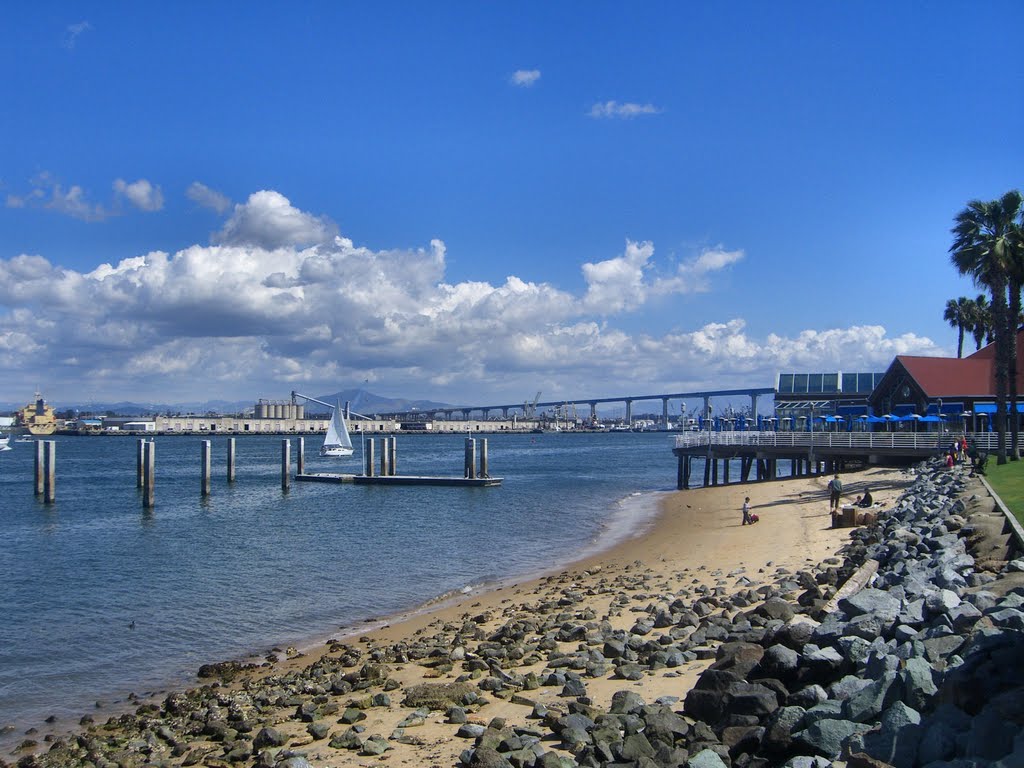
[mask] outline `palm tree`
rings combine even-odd
[[[962,359],[963,345],[966,329],[972,324],[972,300],[965,297],[947,300],[943,317],[952,327],[958,329],[958,350],[957,357]]]
[[[994,323],[997,448],[997,464],[1006,464],[1006,401],[1011,352],[1007,329],[1007,292],[1012,251],[1020,247],[1020,227],[1017,221],[1024,200],[1019,192],[1015,190],[1007,193],[999,200],[988,202],[973,200],[955,217],[954,241],[950,251],[952,262],[961,274],[970,275],[976,284],[989,288]]]
[[[991,332],[992,327],[991,316],[991,308],[987,297],[983,294],[979,294],[971,303],[971,320],[970,329],[976,345],[976,351],[980,350],[984,343],[992,343]]]
[[[1006,329],[1009,349],[1008,362],[1008,393],[1011,434],[1010,459],[1014,461],[1019,460],[1019,437],[1020,417],[1018,413],[1017,368],[1018,359],[1017,337],[1021,322],[1021,312],[1022,308],[1021,291],[1024,284],[1024,200],[1018,191],[1017,213],[1010,235],[1010,246],[1007,252],[1008,301],[1006,323]]]

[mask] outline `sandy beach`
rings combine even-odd
[[[383,626],[354,637],[336,639],[315,650],[244,674],[222,687],[229,690],[265,688],[294,673],[347,656],[347,668],[386,659],[386,677],[347,693],[325,693],[330,729],[325,737],[315,738],[292,708],[281,706],[275,714],[261,717],[261,724],[270,724],[287,738],[286,748],[303,753],[314,766],[416,765],[453,766],[472,740],[455,737],[458,727],[440,710],[408,719],[417,707],[403,704],[411,688],[422,683],[447,683],[472,677],[462,659],[479,658],[479,644],[507,623],[565,612],[567,617],[608,623],[614,629],[630,629],[652,604],[709,590],[728,595],[829,560],[849,538],[850,529],[832,529],[826,485],[828,476],[673,492],[664,496],[658,516],[645,532],[558,572],[393,619]],[[701,671],[713,660],[713,647],[705,656],[676,667],[646,671],[640,680],[613,679],[610,675],[588,677],[585,691],[595,705],[607,708],[615,691],[630,689],[650,703],[661,697],[683,698]],[[500,717],[510,725],[527,725],[536,704],[558,709],[566,706],[559,687],[542,686],[529,690],[510,689],[483,693],[486,704],[467,707],[467,721],[484,725]],[[883,508],[895,500],[912,477],[900,469],[872,468],[844,475],[844,501],[850,502],[868,486]],[[380,735],[390,747],[380,756],[330,746],[330,740],[351,727],[338,718],[355,702],[360,710],[361,736]],[[197,739],[177,747],[174,764],[193,764],[207,755],[207,765],[219,746]],[[546,669],[545,654],[527,655],[517,662],[504,662],[522,676]],[[741,526],[741,506],[746,495],[760,520],[753,526]],[[406,652],[412,647],[436,647],[447,652],[440,664],[434,656]],[[366,697],[386,693],[387,698],[370,707]],[[97,724],[95,731],[108,736],[119,729]],[[662,630],[654,629],[650,637],[655,640]]]

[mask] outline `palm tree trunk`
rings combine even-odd
[[[1007,416],[1007,384],[1009,369],[1009,344],[1006,319],[1007,315],[1006,278],[999,279],[997,275],[992,284],[992,315],[997,321],[993,323],[995,332],[995,368],[994,372],[996,395],[997,465],[1007,464],[1006,436]]]
[[[964,341],[965,333],[965,325],[961,323],[958,327],[959,331],[958,338],[958,359],[962,358],[963,345]]]
[[[1017,339],[1018,321],[1021,310],[1021,286],[1018,280],[1011,279],[1009,283],[1009,304],[1007,313],[1008,373],[1009,406],[1011,438],[1010,461],[1019,461],[1019,416],[1017,410]]]

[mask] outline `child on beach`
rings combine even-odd
[[[742,506],[742,514],[743,516],[741,525],[754,524],[751,518],[750,509],[750,497],[746,497]]]

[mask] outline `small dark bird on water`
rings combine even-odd
[[[134,629],[135,627],[135,622],[133,619],[128,626],[129,626],[129,629]]]

